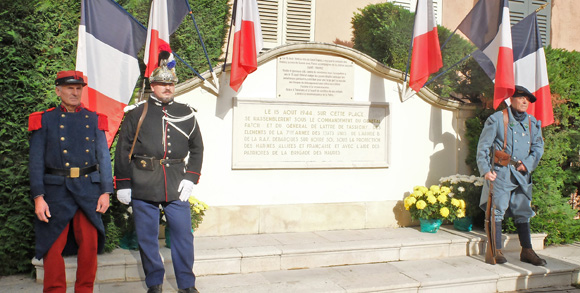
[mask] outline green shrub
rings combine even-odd
[[[368,55],[390,67],[405,72],[408,59],[414,19],[414,14],[403,8],[392,3],[371,4],[359,10],[352,19],[354,48]],[[472,57],[460,63],[427,86],[443,98],[454,97],[468,99],[473,102],[479,102],[480,97],[493,97],[493,87],[492,83]],[[437,73],[433,74],[431,78],[446,70],[476,49],[470,42],[455,34],[449,40],[442,51],[443,66]],[[438,26],[439,41],[442,46],[452,32],[444,27]]]

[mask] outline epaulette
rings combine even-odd
[[[146,102],[146,100],[130,105],[126,106],[124,109],[124,111],[125,113],[130,111],[136,108],[140,105]]]
[[[98,128],[101,130],[106,131],[110,130],[108,128],[108,119],[107,115],[99,113],[97,113],[98,117]]]
[[[42,128],[42,115],[46,112],[48,112],[53,110],[56,108],[51,108],[45,111],[41,111],[32,113],[29,116],[29,125],[28,130],[31,131],[37,130]]]

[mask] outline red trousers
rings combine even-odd
[[[94,283],[97,267],[98,233],[96,229],[87,218],[82,211],[78,210],[73,218],[73,230],[76,241],[78,245],[77,270],[76,274],[75,293],[86,292],[93,292]],[[62,256],[62,252],[66,244],[70,224],[67,224],[63,231],[44,257],[44,287],[43,292],[66,292],[66,276],[64,260]]]

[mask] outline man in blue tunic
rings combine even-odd
[[[113,181],[110,155],[104,131],[107,130],[107,117],[85,109],[81,104],[82,89],[86,85],[81,71],[62,71],[57,74],[55,91],[61,100],[60,106],[41,112],[32,113],[29,118],[29,128],[31,132],[29,165],[31,192],[35,207],[35,228],[36,248],[35,257],[44,261],[44,292],[66,292],[66,283],[65,266],[62,254],[66,247],[78,251],[75,292],[92,292],[97,268],[97,253],[103,249],[105,232],[101,214],[106,212],[109,206],[109,194],[113,192]]]
[[[119,135],[115,157],[115,176],[117,191],[117,197],[121,203],[132,204],[136,233],[148,292],[161,292],[165,270],[159,252],[158,231],[160,214],[159,205],[163,208],[171,237],[171,255],[179,293],[197,292],[195,285],[195,276],[193,272],[194,252],[190,205],[188,200],[195,185],[199,181],[203,155],[203,144],[200,129],[195,116],[195,110],[187,105],[174,101],[175,84],[178,80],[173,69],[166,66],[169,52],[163,51],[160,55],[159,67],[154,70],[149,79],[153,93],[148,100],[135,106],[126,113]]]
[[[537,121],[535,117],[526,113],[529,103],[536,102],[536,97],[523,87],[517,85],[515,92],[510,99],[511,105],[506,109],[492,114],[485,123],[484,128],[480,136],[477,151],[477,162],[479,170],[486,180],[481,196],[480,205],[485,211],[491,182],[493,182],[493,197],[492,208],[495,214],[496,233],[495,237],[496,247],[496,262],[501,264],[507,261],[501,250],[502,246],[501,235],[502,220],[506,216],[512,216],[516,225],[521,247],[520,260],[538,266],[546,265],[546,261],[538,256],[532,248],[529,221],[535,214],[531,207],[532,193],[532,179],[531,174],[537,166],[543,154],[544,146],[541,129],[541,121]],[[490,161],[492,148],[495,156],[493,166]]]

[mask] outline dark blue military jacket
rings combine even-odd
[[[31,191],[32,198],[42,194],[49,207],[51,217],[48,223],[42,222],[35,217],[36,251],[35,255],[39,260],[43,257],[73,217],[80,208],[99,232],[99,251],[103,249],[105,232],[100,213],[96,213],[97,201],[102,193],[113,193],[113,181],[110,156],[104,131],[99,128],[99,119],[106,121],[106,117],[101,117],[96,113],[80,107],[74,112],[67,112],[62,106],[45,111],[31,114],[29,129],[31,129],[29,166]],[[47,168],[66,170],[76,167],[82,168],[96,165],[99,164],[99,170],[76,178],[50,174],[46,172]]]
[[[151,96],[147,101],[148,107],[144,121],[140,129],[134,149],[133,155],[149,157],[156,159],[152,170],[142,170],[135,165],[142,163],[140,159],[134,159],[130,162],[128,157],[135,135],[139,119],[144,109],[144,102],[126,113],[120,131],[115,154],[115,180],[117,189],[131,188],[132,192],[132,198],[137,199],[156,202],[167,202],[179,199],[178,186],[184,178],[197,184],[199,180],[203,157],[203,142],[199,126],[195,117],[194,109],[185,104],[173,101],[168,103],[163,103]],[[161,164],[160,159],[175,160],[170,163]]]

